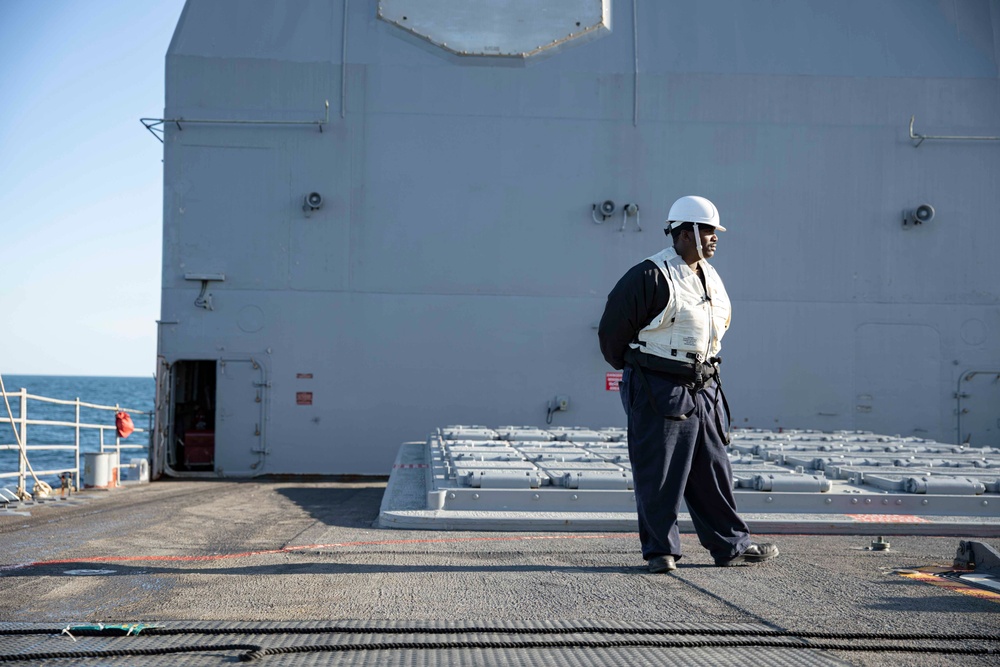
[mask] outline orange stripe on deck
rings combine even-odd
[[[856,522],[871,523],[903,524],[926,523],[932,523],[921,517],[913,515],[896,515],[874,514],[846,514]]]
[[[959,593],[982,599],[994,601],[1000,601],[1000,593],[990,591],[970,586],[961,582],[918,571],[899,571],[898,574],[905,577],[947,589]]]

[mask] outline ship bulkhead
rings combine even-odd
[[[854,429],[997,446],[1000,355],[1000,224],[1000,147],[999,10],[990,0],[904,0],[748,2],[737,0],[505,0],[455,3],[420,0],[188,0],[166,57],[162,306],[159,327],[155,472],[180,475],[389,474],[398,446],[446,424],[623,426],[615,374],[598,351],[596,330],[609,290],[629,267],[664,248],[663,221],[673,199],[700,194],[716,202],[725,226],[714,261],[734,305],[721,368],[736,427]]]

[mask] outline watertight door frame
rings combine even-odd
[[[269,408],[269,374],[263,358],[258,356],[220,358],[217,363],[216,406],[216,449],[215,470],[217,475],[227,477],[247,477],[266,473],[266,458],[270,452],[267,446],[267,432]]]
[[[171,428],[169,417],[172,401],[172,378],[171,367],[163,355],[158,355],[157,359],[154,410],[154,431],[151,444],[150,460],[151,468],[151,479],[156,480],[165,472],[166,464],[166,445]]]
[[[1000,416],[996,407],[1000,404],[1000,367],[986,370],[971,369],[961,374],[955,394],[956,404],[956,443],[969,443],[973,446],[992,446],[996,444],[1000,428]]]

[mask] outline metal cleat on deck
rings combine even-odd
[[[954,567],[961,569],[970,569],[982,573],[989,573],[1000,575],[1000,553],[985,543],[977,541],[960,541],[954,561]]]
[[[831,481],[822,476],[816,475],[793,474],[780,475],[755,475],[754,480],[754,488],[759,491],[811,492],[828,492],[831,488]]]
[[[632,473],[619,470],[587,470],[574,472],[567,471],[558,476],[552,476],[553,484],[569,489],[591,490],[595,489],[614,490],[631,490],[633,486]]]
[[[910,493],[960,495],[979,495],[985,493],[987,487],[978,481],[967,478],[940,476],[927,476],[919,478],[911,477],[906,480],[906,491]]]
[[[533,470],[475,470],[465,471],[460,478],[464,485],[475,488],[492,489],[536,489],[543,483],[540,474]]]

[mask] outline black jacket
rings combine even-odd
[[[634,341],[639,331],[646,327],[667,305],[670,293],[667,279],[652,261],[645,260],[626,272],[609,294],[598,331],[601,351],[607,362],[614,368],[619,370],[625,367],[625,353],[630,343]]]

